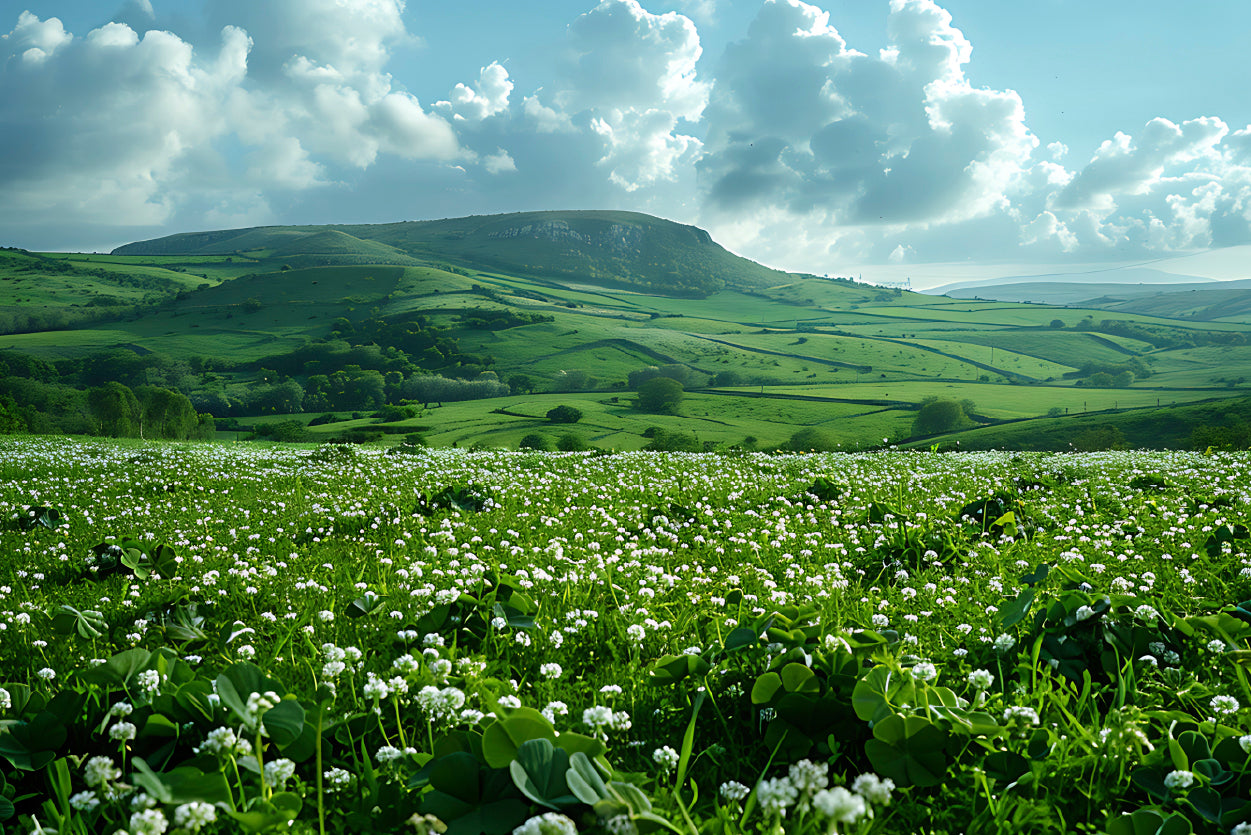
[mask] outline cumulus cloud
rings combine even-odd
[[[1026,127],[1023,103],[1015,92],[972,87],[963,70],[971,56],[971,46],[946,12],[930,0],[892,0],[888,22],[889,46],[874,56],[853,49],[831,23],[829,12],[797,0],[767,0],[749,29],[747,38],[730,46],[719,67],[708,117],[707,153],[698,165],[711,219],[768,206],[783,210],[789,220],[828,230],[828,239],[868,241],[879,234],[864,229],[881,226],[881,246],[908,225],[957,223],[1004,209],[1025,173],[1037,141]],[[893,242],[881,255],[907,252]]]

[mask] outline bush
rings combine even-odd
[[[572,433],[566,433],[561,435],[557,442],[557,450],[565,452],[578,452],[590,449],[589,444],[579,435]]]
[[[967,413],[968,405],[953,400],[932,398],[924,402],[919,411],[912,430],[914,436],[923,436],[943,433],[969,426],[972,422]]]
[[[834,451],[839,448],[836,442],[825,432],[815,427],[808,427],[798,431],[792,435],[785,446],[792,451],[799,452],[813,451],[822,452]]]
[[[645,449],[655,451],[678,452],[703,452],[703,446],[693,433],[676,430],[669,430],[657,427],[652,429],[651,440]]]
[[[580,409],[567,405],[561,405],[549,410],[546,414],[547,420],[552,423],[563,424],[570,424],[577,423],[583,415]]]
[[[636,400],[636,407],[643,412],[675,414],[684,396],[684,390],[682,384],[668,377],[657,377],[646,381],[638,387],[638,396]]]
[[[519,449],[541,451],[550,451],[551,445],[546,436],[538,433],[531,433],[522,438],[519,444]]]
[[[307,425],[311,427],[337,422],[341,419],[336,414],[332,413],[326,413],[311,419]]]

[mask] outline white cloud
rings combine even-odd
[[[452,91],[450,102],[439,102],[436,106],[443,112],[452,114],[454,118],[477,122],[500,113],[508,108],[509,98],[514,86],[506,69],[496,61],[482,69],[478,80],[471,87],[459,82]]]
[[[497,174],[517,171],[516,163],[508,152],[502,149],[498,149],[496,153],[486,156],[483,162],[484,167],[489,174]]]

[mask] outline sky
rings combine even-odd
[[[791,0],[457,0],[0,0],[0,244],[36,250],[93,251],[178,232],[277,224],[370,223],[550,209],[636,210],[705,228],[725,247],[773,267],[844,276],[878,264],[896,276],[933,265],[1140,263],[1251,243],[1251,76],[1245,50],[1251,2],[1151,0],[849,0],[812,4]]]

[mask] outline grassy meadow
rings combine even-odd
[[[1251,822],[1251,687],[1243,662],[1251,650],[1251,535],[1246,526],[1251,457],[1177,452],[756,454],[554,453],[12,438],[0,441],[0,544],[9,555],[0,572],[0,828],[25,832],[192,832],[703,833],[1230,833]]]

